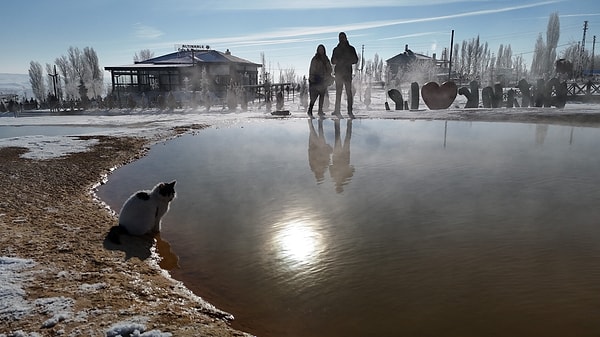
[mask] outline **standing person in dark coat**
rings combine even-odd
[[[339,32],[339,43],[333,50],[331,61],[335,68],[336,96],[334,115],[341,116],[340,109],[341,98],[343,86],[345,86],[348,104],[348,114],[351,118],[354,117],[352,110],[353,99],[352,88],[352,65],[358,63],[358,56],[354,47],[350,45],[344,32]]]
[[[309,72],[309,89],[310,101],[308,110],[308,114],[311,118],[313,115],[313,109],[316,99],[319,98],[318,113],[321,117],[323,114],[323,109],[324,99],[327,93],[328,87],[333,83],[332,68],[329,58],[327,57],[324,45],[320,44],[317,48],[316,54],[314,56],[311,61]]]

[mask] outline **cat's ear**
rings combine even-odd
[[[176,182],[175,180],[170,183],[169,184],[169,185],[174,186]]]

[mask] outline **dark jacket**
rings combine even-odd
[[[319,87],[319,89],[323,89],[331,84],[330,78],[331,80],[332,67],[329,58],[325,55],[321,55],[323,56],[317,54],[312,58],[309,71],[309,85]]]
[[[335,74],[337,79],[340,75],[343,79],[350,80],[352,76],[352,65],[358,63],[358,56],[354,47],[347,42],[340,42],[333,50],[331,61],[335,66]]]

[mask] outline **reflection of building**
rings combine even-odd
[[[154,92],[185,91],[201,91],[204,84],[210,86],[209,90],[219,96],[224,93],[228,84],[253,85],[258,84],[258,69],[261,65],[232,55],[229,51],[223,52],[207,49],[186,49],[169,54],[153,58],[130,65],[105,67],[106,70],[111,72],[112,86],[113,92],[141,93]]]

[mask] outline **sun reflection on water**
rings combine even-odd
[[[293,218],[279,222],[274,225],[273,246],[277,258],[281,259],[289,268],[297,268],[317,263],[320,255],[323,251],[325,247],[323,236],[318,230],[318,225],[315,221],[305,218]]]

